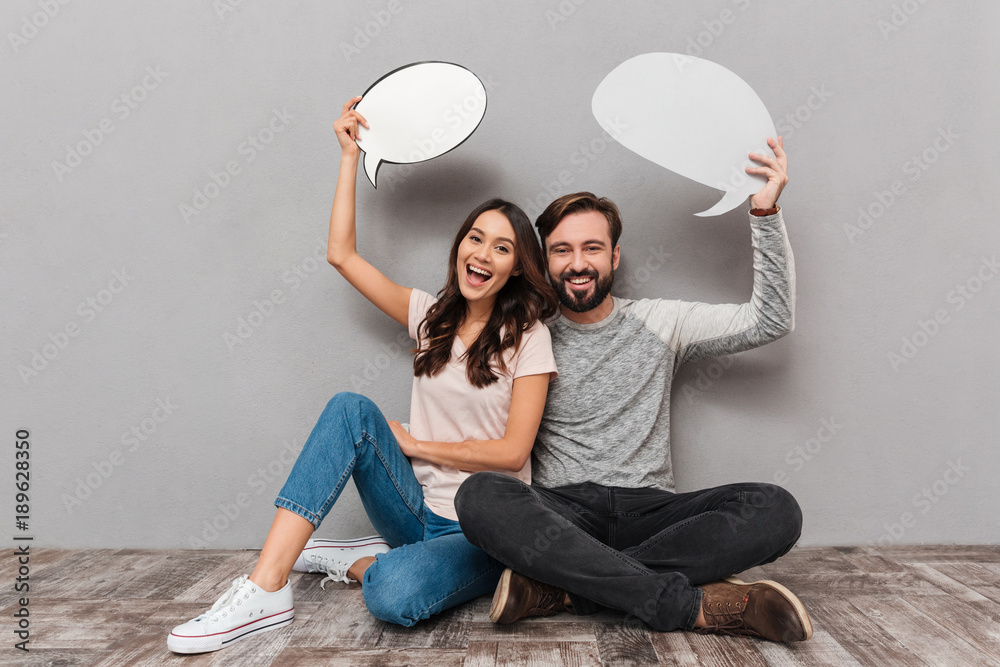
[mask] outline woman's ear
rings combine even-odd
[[[521,275],[522,271],[521,270],[520,264],[518,264],[514,269],[511,274],[513,276],[517,276]]]

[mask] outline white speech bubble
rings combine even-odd
[[[766,178],[744,172],[747,166],[761,166],[747,158],[749,152],[774,155],[766,142],[767,137],[776,137],[775,127],[763,103],[750,86],[734,73],[716,63],[687,55],[668,53],[648,53],[629,59],[609,73],[594,92],[591,109],[599,124],[626,148],[663,167],[700,183],[726,192],[724,197],[711,208],[695,215],[702,216],[720,215],[738,206],[766,183]]]
[[[464,142],[478,127],[486,111],[487,95],[482,81],[468,69],[452,63],[440,62],[420,62],[407,65],[390,72],[372,84],[355,107],[369,122],[370,128],[359,127],[357,143],[365,153],[364,168],[369,179],[376,188],[377,173],[382,163],[409,164],[428,160],[448,152]]]

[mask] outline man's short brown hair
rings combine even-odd
[[[597,211],[605,216],[609,224],[609,233],[612,243],[612,250],[617,244],[622,232],[622,223],[618,208],[610,199],[603,197],[599,198],[590,192],[579,192],[565,195],[553,201],[546,208],[539,216],[535,224],[541,238],[543,250],[546,246],[546,240],[548,236],[563,218],[571,214],[588,211]]]

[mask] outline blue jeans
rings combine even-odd
[[[455,502],[461,525],[472,542],[519,573],[568,591],[575,614],[590,614],[603,607],[621,610],[648,623],[654,630],[692,629],[701,607],[701,585],[773,561],[790,550],[800,535],[802,516],[796,500],[781,487],[762,483],[738,483],[686,493],[673,493],[652,488],[625,488],[586,483],[548,489],[527,485],[511,477],[486,472],[473,474],[460,486]]]
[[[274,505],[298,514],[318,527],[352,476],[370,521],[393,548],[380,556],[367,570],[362,583],[365,602],[370,612],[379,619],[408,627],[437,613],[493,591],[504,566],[465,539],[458,522],[436,515],[424,505],[422,489],[406,456],[401,451],[383,415],[371,400],[354,393],[339,393],[330,400],[300,454]]]

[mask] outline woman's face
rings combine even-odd
[[[515,233],[511,224],[503,214],[496,210],[488,210],[479,215],[459,245],[456,268],[460,291],[467,301],[474,302],[486,299],[493,299],[511,276],[519,273],[516,267],[515,248]]]

